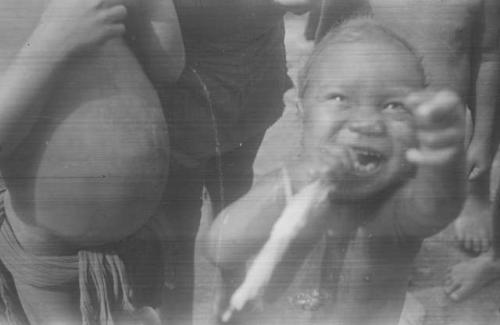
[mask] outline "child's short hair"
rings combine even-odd
[[[367,16],[362,16],[347,20],[337,27],[333,28],[316,46],[304,66],[300,71],[298,83],[299,97],[302,98],[309,84],[310,78],[309,74],[312,67],[325,50],[332,45],[341,44],[348,44],[362,42],[382,42],[398,44],[405,48],[419,60],[419,67],[425,79],[425,74],[423,66],[421,62],[422,58],[417,52],[409,43],[383,24]]]

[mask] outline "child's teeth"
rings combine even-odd
[[[361,165],[358,161],[355,161],[354,166],[355,170],[359,171],[360,172],[369,172],[373,171],[376,167],[376,164],[374,163],[370,163],[365,165]]]

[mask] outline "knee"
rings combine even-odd
[[[223,247],[227,246],[222,244],[222,236],[217,229],[211,228],[206,234],[203,239],[203,241],[205,244],[203,248],[203,252],[207,258],[213,265],[218,267],[222,267],[227,259]]]

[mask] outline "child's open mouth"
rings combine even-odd
[[[351,147],[349,150],[352,163],[352,170],[354,174],[361,176],[366,176],[371,175],[379,171],[382,165],[385,160],[385,156],[381,153],[367,148],[357,148]]]

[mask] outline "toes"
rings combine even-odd
[[[465,287],[459,285],[454,291],[449,294],[450,299],[454,301],[458,301],[462,300],[463,297],[466,296],[466,292]]]
[[[444,287],[444,291],[451,299],[456,300],[453,298],[456,294],[456,291],[460,289],[461,288],[461,284],[452,280],[451,281],[450,285]]]

